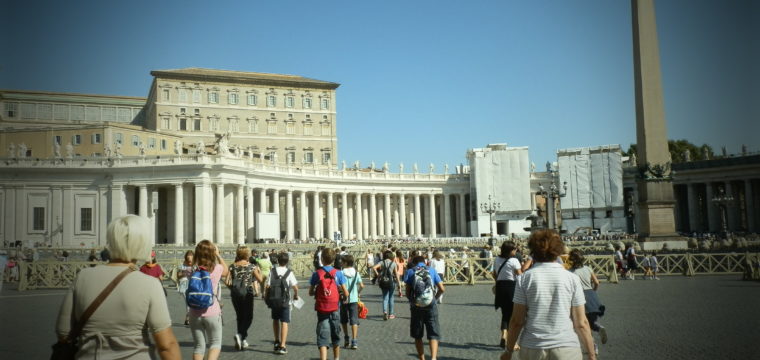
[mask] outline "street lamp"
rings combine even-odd
[[[544,198],[546,205],[547,213],[547,221],[549,229],[555,229],[556,218],[556,211],[554,210],[555,200],[566,196],[567,190],[567,181],[563,182],[563,186],[562,193],[553,182],[548,191],[544,187],[542,184],[539,184],[539,190],[538,194]]]
[[[488,201],[480,204],[482,212],[489,214],[489,218],[490,232],[489,240],[493,238],[493,224],[492,217],[494,213],[500,209],[501,204],[492,200],[492,196],[490,194],[488,197]]]
[[[727,209],[728,205],[733,204],[734,200],[733,196],[726,194],[723,188],[720,188],[717,196],[713,197],[712,201],[721,211],[722,231],[724,236],[727,236],[728,232],[727,225]]]

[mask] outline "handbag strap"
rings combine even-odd
[[[496,279],[494,279],[495,281],[497,280],[499,275],[504,267],[507,263],[509,259],[508,257],[502,264],[499,268],[499,269],[496,274]]]
[[[75,323],[74,327],[70,332],[68,337],[69,341],[74,341],[80,334],[84,326],[91,316],[108,296],[109,296],[118,284],[123,279],[132,272],[136,270],[134,266],[130,265],[110,282],[87,308],[82,315],[79,321]]]

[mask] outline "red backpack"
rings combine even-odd
[[[334,268],[328,273],[321,268],[316,271],[319,278],[319,281],[316,287],[315,310],[320,313],[331,313],[337,311],[339,308],[339,291],[335,279],[336,274],[338,270]]]

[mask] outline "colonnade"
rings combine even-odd
[[[333,239],[338,232],[343,240],[369,240],[410,237],[467,236],[467,210],[465,193],[443,193],[440,189],[421,192],[399,191],[369,191],[353,189],[331,190],[284,188],[274,188],[268,186],[213,182],[174,184],[167,189],[173,192],[172,215],[165,225],[171,229],[171,243],[189,243],[191,239],[210,239],[218,243],[239,243],[250,242],[259,237],[256,226],[266,226],[256,215],[260,213],[277,214],[280,235],[273,240],[289,241],[326,238]],[[137,214],[148,217],[149,190],[147,185],[138,185]],[[193,234],[186,234],[182,229],[188,229],[186,221],[192,221]],[[189,186],[194,186],[194,194],[185,194]]]
[[[755,232],[760,231],[758,224],[757,194],[756,187],[757,179],[746,178],[744,179],[732,179],[717,181],[688,182],[676,185],[677,221],[681,230],[686,230],[690,232],[718,232],[722,230],[724,220],[727,230],[732,231],[744,231]],[[732,198],[732,201],[715,201],[722,195]]]

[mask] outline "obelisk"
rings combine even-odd
[[[662,248],[662,242],[667,241],[670,247],[682,247],[670,242],[682,240],[675,231],[674,207],[675,203],[669,168],[671,159],[668,148],[661,79],[659,54],[654,5],[654,0],[632,0],[633,43],[637,140],[637,153],[641,175],[637,181],[638,191],[639,223],[639,240],[644,248],[657,249]]]

